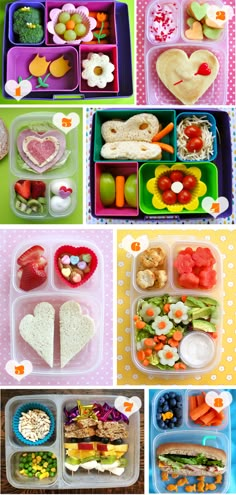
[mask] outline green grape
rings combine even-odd
[[[63,35],[66,30],[66,28],[65,24],[61,23],[57,23],[59,24],[56,24],[54,30],[55,28],[55,32],[59,35]]]
[[[58,21],[59,19],[59,22],[64,24],[70,20],[70,14],[67,12],[62,12],[59,16]]]
[[[80,24],[76,24],[74,30],[77,36],[79,37],[83,37],[86,33],[87,30],[86,27],[83,23],[78,23]]]
[[[76,38],[76,33],[72,30],[66,30],[64,34],[64,39],[67,41],[74,41]]]
[[[71,17],[71,21],[72,19],[75,23],[76,24],[82,23],[82,17],[78,14],[73,14]]]

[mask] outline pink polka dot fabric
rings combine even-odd
[[[177,44],[176,41],[161,44],[151,45],[146,36],[145,31],[145,16],[148,6],[156,2],[145,0],[137,0],[137,30],[136,51],[137,63],[136,67],[137,77],[137,104],[142,105],[146,104],[157,105],[171,105],[179,103],[163,85],[157,76],[153,61],[160,54],[163,49],[172,48]],[[235,15],[229,22],[228,36],[222,36],[222,41],[204,41],[201,45],[189,42],[182,36],[182,42],[180,35],[178,38],[178,48],[182,49],[187,46],[191,53],[191,45],[193,45],[192,50],[194,49],[194,44],[198,48],[211,49],[216,55],[220,63],[220,68],[219,75],[212,86],[199,100],[196,104],[209,105],[235,105],[236,101],[235,90]],[[176,4],[179,11],[187,6],[187,0],[179,0]],[[235,8],[235,0],[228,0],[223,3]],[[228,52],[228,60],[225,56]],[[216,0],[217,5],[220,3]],[[156,0],[157,5],[159,0]]]

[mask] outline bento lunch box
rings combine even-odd
[[[58,395],[33,395],[18,396],[14,397],[8,401],[5,409],[6,425],[6,436],[9,440],[6,444],[6,454],[7,478],[10,484],[16,488],[23,489],[34,489],[38,490],[43,489],[51,490],[58,489],[89,489],[98,488],[103,489],[117,487],[129,487],[137,481],[139,474],[140,430],[140,419],[139,412],[135,412],[129,419],[128,436],[126,441],[129,446],[128,450],[125,456],[128,462],[124,472],[120,477],[112,474],[108,472],[100,473],[94,470],[89,471],[84,469],[80,469],[76,472],[69,472],[65,466],[64,431],[64,408],[69,409],[74,408],[78,399],[84,405],[88,405],[95,402],[102,404],[106,402],[113,407],[117,395],[97,395],[89,393],[85,395],[78,392],[77,395],[58,394]],[[56,427],[54,435],[51,441],[37,447],[23,445],[16,437],[13,432],[12,425],[13,416],[15,412],[20,405],[29,403],[33,401],[38,402],[48,407],[54,416],[56,423]],[[53,478],[37,479],[39,478],[27,478],[20,473],[17,467],[19,460],[20,454],[32,452],[51,452],[57,456],[57,475]]]
[[[91,242],[84,241],[78,232],[78,237],[74,239],[66,239],[64,242],[56,238],[46,240],[42,242],[38,239],[34,239],[34,242],[19,245],[12,256],[10,306],[11,336],[11,357],[19,362],[25,359],[29,359],[34,367],[32,373],[55,376],[87,373],[91,373],[99,367],[103,354],[104,316],[104,280],[103,276],[104,264],[103,256],[99,249]],[[76,354],[68,364],[61,369],[60,364],[59,312],[65,301],[76,301],[81,307],[82,315],[93,319],[95,326],[95,333],[93,337],[80,352]],[[48,302],[55,308],[54,346],[54,354],[53,367],[51,368],[41,357],[21,336],[19,330],[20,321],[28,314],[33,315],[36,305],[42,302]],[[59,247],[65,245],[86,248],[92,251],[97,258],[97,265],[95,270],[85,282],[75,287],[68,285],[67,280],[60,277],[54,264],[54,256]],[[41,245],[44,249],[44,256],[48,262],[46,268],[47,278],[42,285],[27,291],[20,288],[18,273],[20,267],[16,264],[18,257],[33,245]],[[99,301],[96,297],[99,292]]]
[[[222,412],[224,417],[220,425],[216,426],[202,426],[191,420],[190,415],[190,397],[207,393],[207,390],[203,391],[195,389],[190,390],[172,389],[166,389],[164,390],[158,390],[153,393],[150,412],[150,459],[152,474],[152,482],[155,493],[163,493],[167,491],[166,486],[169,484],[175,484],[179,479],[172,479],[170,474],[167,481],[164,481],[161,476],[161,470],[157,467],[156,452],[158,446],[169,442],[192,443],[223,449],[227,456],[227,470],[222,476],[222,482],[215,485],[215,488],[211,487],[212,493],[227,493],[230,484],[231,472],[231,429],[230,408],[228,405]],[[159,399],[172,393],[176,393],[182,400],[182,422],[179,426],[163,429],[158,426],[157,418]],[[186,476],[189,485],[194,485],[199,481],[196,476]],[[210,475],[204,478],[204,483],[214,484],[215,478]],[[214,392],[219,393],[219,389]],[[206,492],[203,487],[204,494]],[[181,485],[179,489],[181,492]]]
[[[145,251],[141,252],[138,256],[133,258],[132,267],[130,297],[131,308],[130,313],[131,335],[131,358],[136,368],[143,373],[151,376],[164,378],[179,379],[190,376],[201,375],[210,371],[219,363],[221,355],[221,340],[222,336],[223,312],[221,305],[223,287],[222,272],[222,259],[219,250],[210,243],[203,241],[196,241],[196,239],[178,240],[172,236],[165,235],[149,242],[149,248],[159,248],[165,255],[164,266],[161,262],[160,274],[165,271],[166,279],[160,288],[152,286],[143,289],[137,278],[138,270],[145,270],[149,271],[148,267],[139,268],[140,262]],[[190,311],[191,307],[199,307],[194,298],[209,298],[209,303],[213,298],[217,303],[217,307],[211,310],[209,314],[214,314],[213,318],[218,338],[212,338],[213,326],[208,328],[204,321],[208,319],[208,311],[204,312],[199,311],[198,315],[193,317],[199,322],[202,318],[203,323],[188,329],[181,338],[177,347],[178,359],[176,354],[175,361],[182,360],[185,364],[184,369],[175,368],[173,363],[166,367],[149,364],[144,360],[142,361],[138,351],[143,349],[143,340],[163,334],[155,331],[154,335],[147,336],[144,329],[145,336],[142,337],[142,330],[136,328],[136,316],[144,302],[150,304],[152,298],[163,298],[168,296],[173,299],[168,306],[174,306],[179,299],[183,305],[186,298],[190,297],[189,303],[190,307],[183,306],[183,311]],[[215,261],[212,267],[215,273],[215,281],[204,286],[199,285],[194,287],[195,276],[189,278],[182,263],[192,263],[190,257],[187,253],[189,248],[195,254],[198,247],[209,250]],[[164,335],[179,328],[175,315],[168,315],[169,308],[165,316],[160,316],[161,320],[170,326],[168,333],[163,331]],[[174,264],[177,258],[184,250],[186,257],[180,261],[181,266],[180,274]],[[152,325],[155,319],[162,312],[157,310],[157,315],[153,315],[148,325]],[[159,309],[162,307],[162,299],[155,302]],[[167,339],[161,347],[171,345]],[[187,280],[180,279],[181,270]],[[205,304],[200,302],[200,307],[204,308]],[[184,319],[178,322],[184,326]],[[189,345],[193,354],[188,357],[190,350]],[[200,270],[204,270],[203,266]],[[198,354],[202,352],[202,356]]]

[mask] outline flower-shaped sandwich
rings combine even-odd
[[[47,24],[48,32],[53,35],[53,42],[58,45],[69,43],[70,44],[77,45],[82,42],[90,42],[93,38],[92,30],[95,29],[97,22],[94,18],[90,17],[88,8],[84,6],[80,6],[76,8],[73,4],[69,3],[64,5],[61,9],[55,8],[51,10],[49,16],[51,20]]]
[[[113,73],[115,69],[115,65],[110,62],[110,58],[106,55],[101,53],[89,53],[87,59],[82,61],[82,66],[83,70],[81,75],[83,80],[87,80],[88,87],[94,87],[96,86],[101,89],[106,88],[107,84],[113,81],[114,77]]]
[[[155,177],[149,180],[146,185],[148,191],[153,195],[152,202],[155,209],[166,209],[172,213],[181,213],[184,208],[189,211],[195,211],[199,206],[199,197],[205,196],[207,189],[206,184],[200,181],[201,175],[201,170],[196,167],[191,167],[187,168],[184,164],[178,163],[169,168],[165,165],[157,166],[155,170]],[[175,173],[176,174],[177,179],[173,180],[172,179]],[[177,177],[177,173],[178,171],[179,177]]]

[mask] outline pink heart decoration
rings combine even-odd
[[[61,186],[59,190],[59,196],[63,199],[67,198],[68,197],[72,194],[73,190],[70,188],[66,188],[66,186]]]

